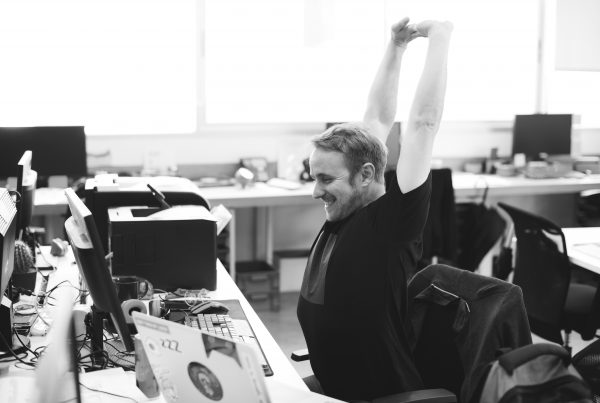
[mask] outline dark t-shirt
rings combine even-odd
[[[407,279],[413,274],[422,249],[421,237],[428,213],[431,190],[431,176],[419,187],[405,194],[401,192],[395,179],[386,194],[341,221],[325,223],[313,245],[305,273],[298,304],[297,313],[309,350],[312,369],[327,395],[345,400],[370,399],[381,396],[421,388],[421,380],[414,366],[404,327]]]

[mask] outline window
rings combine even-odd
[[[539,4],[537,0],[510,0],[501,2],[494,0],[406,0],[400,1],[382,0],[257,0],[250,2],[239,0],[205,0],[206,121],[210,123],[306,122],[358,120],[363,116],[368,90],[388,39],[390,25],[404,15],[409,15],[414,23],[426,18],[448,19],[454,22],[455,27],[449,64],[449,76],[445,120],[513,120],[515,113],[532,113],[535,107]],[[416,40],[405,54],[401,79],[398,120],[406,119],[425,55],[426,40]]]
[[[244,0],[205,0],[206,122],[211,123],[243,123],[316,122],[356,120],[362,118],[368,89],[383,50],[383,2],[379,0],[261,0],[249,2]]]
[[[196,80],[197,64],[196,0],[2,0],[0,6],[0,126],[56,125],[85,125],[87,133],[179,133],[194,132],[196,128],[197,96]]]
[[[85,125],[87,133],[111,134],[192,133],[219,126],[232,131],[229,125],[259,123],[268,125],[358,120],[362,117],[369,88],[389,37],[390,24],[407,14],[415,23],[425,18],[449,19],[455,26],[449,61],[449,73],[444,117],[445,121],[512,121],[515,115],[534,113],[542,106],[542,112],[580,114],[582,125],[600,127],[599,72],[554,70],[554,53],[545,51],[542,67],[538,64],[541,8],[545,6],[546,48],[555,41],[557,0],[253,0],[5,0],[0,5],[0,126],[55,125]],[[418,38],[404,55],[397,119],[405,121],[425,55],[427,41]],[[580,0],[576,3],[593,4],[593,0]]]
[[[546,33],[549,45],[545,49],[544,65],[546,72],[544,77],[546,108],[548,113],[570,113],[576,115],[580,118],[580,127],[600,127],[600,78],[597,36],[587,31],[595,29],[598,33],[597,17],[600,10],[600,2],[593,0],[582,0],[572,1],[561,0],[557,1],[547,1],[546,19],[548,23]],[[566,48],[570,48],[570,52],[566,52]]]

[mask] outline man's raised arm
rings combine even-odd
[[[436,134],[439,128],[443,110],[446,86],[447,68],[447,60],[450,38],[453,28],[451,22],[424,21],[416,25],[416,30],[420,36],[428,37],[429,41],[425,64],[414,97],[405,131],[402,136],[402,141],[397,168],[397,178],[401,191],[405,193],[421,185],[426,179],[430,171],[433,143]]]
[[[401,20],[392,26],[391,32],[392,36],[379,67],[369,93],[366,111],[362,121],[368,129],[370,133],[378,137],[384,142],[394,122],[397,105],[398,87],[399,75],[402,58],[407,45],[410,41],[419,35],[414,25],[408,25],[409,19],[405,17]]]

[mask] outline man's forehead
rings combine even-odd
[[[309,159],[309,165],[311,170],[311,174],[324,173],[338,173],[342,171],[347,171],[346,163],[343,154],[339,152],[319,149],[315,149]]]

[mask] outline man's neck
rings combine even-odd
[[[376,200],[385,194],[385,187],[384,183],[372,182],[369,188],[364,196],[363,202],[363,206],[365,206]]]

